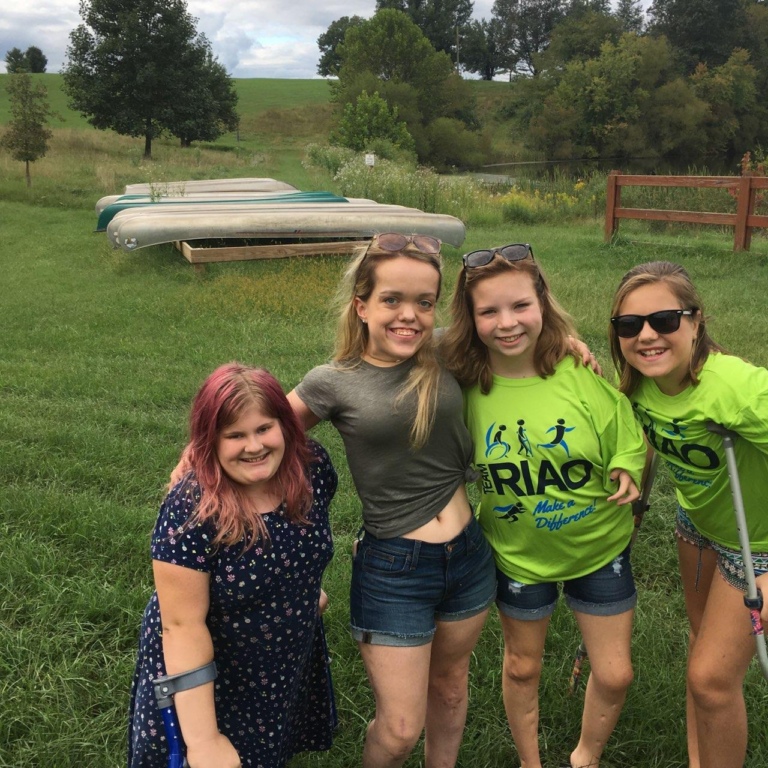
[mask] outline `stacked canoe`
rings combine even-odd
[[[411,207],[380,204],[370,199],[341,197],[327,192],[302,192],[281,181],[260,178],[173,182],[165,185],[160,190],[150,185],[127,185],[124,194],[104,197],[97,204],[97,231],[105,231],[113,246],[128,251],[169,242],[214,241],[258,241],[305,242],[314,240],[337,241],[369,238],[380,232],[420,233],[434,236],[451,245],[460,246],[465,236],[464,225],[458,218],[441,214],[430,214]]]

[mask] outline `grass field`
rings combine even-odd
[[[167,477],[183,445],[189,402],[201,381],[218,364],[233,359],[268,367],[290,389],[310,367],[326,359],[333,343],[329,302],[346,260],[328,257],[213,265],[199,276],[171,246],[128,253],[110,250],[104,235],[93,234],[95,200],[133,181],[211,176],[275,176],[304,189],[333,189],[332,178],[301,166],[301,135],[285,150],[276,139],[256,139],[236,152],[202,148],[183,153],[170,143],[158,142],[156,160],[145,165],[135,152],[138,141],[98,133],[74,122],[58,130],[50,155],[33,166],[33,189],[25,189],[22,165],[0,155],[0,285],[0,700],[0,768],[113,768],[124,764],[126,712],[141,613],[152,589],[148,542]],[[730,233],[713,229],[674,236],[622,224],[622,236],[611,246],[603,245],[599,219],[553,226],[513,224],[467,230],[466,250],[511,241],[531,241],[558,295],[607,369],[606,327],[610,298],[618,279],[631,265],[657,257],[681,261],[691,273],[706,300],[713,335],[725,346],[758,364],[768,365],[768,241],[758,236],[750,253],[732,254]],[[633,559],[640,593],[634,641],[636,679],[602,765],[606,768],[681,768],[685,767],[684,692],[686,629],[671,534],[674,506],[668,480],[660,479]],[[332,512],[337,553],[325,581],[332,603],[326,619],[341,721],[337,742],[328,754],[296,758],[294,766],[358,766],[365,725],[373,710],[362,666],[346,628],[351,539],[359,524],[359,509],[337,434],[324,425],[314,433],[330,450],[342,479]],[[501,703],[501,637],[497,619],[491,616],[472,660],[470,713],[459,764],[466,768],[517,766]],[[571,615],[560,607],[548,636],[541,692],[541,742],[548,766],[561,765],[576,742],[582,697],[567,698],[566,687],[577,636]],[[768,766],[768,686],[753,667],[746,686],[751,728],[748,768]],[[311,107],[298,85],[288,103],[271,105],[274,121]],[[446,248],[447,291],[458,270],[460,250]],[[423,765],[418,749],[407,766]]]

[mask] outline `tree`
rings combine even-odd
[[[415,142],[417,154],[422,161],[428,160],[430,147],[427,129],[428,124],[440,117],[451,117],[459,119],[468,124],[472,123],[474,101],[470,87],[454,70],[450,59],[445,53],[436,51],[420,30],[407,15],[397,10],[386,9],[377,12],[372,18],[348,30],[344,42],[339,48],[341,63],[337,82],[332,83],[333,100],[342,111],[346,104],[354,103],[364,90],[369,94],[377,91],[390,107],[397,107],[399,120],[405,123]]]
[[[25,57],[27,64],[27,71],[34,73],[45,73],[48,61],[41,49],[35,46],[30,46],[25,53]]]
[[[614,13],[614,15],[620,22],[624,32],[633,32],[639,34],[643,31],[644,23],[644,16],[642,8],[641,0],[618,0]]]
[[[209,41],[202,33],[187,53],[188,89],[187,97],[182,101],[178,102],[167,120],[166,126],[173,135],[179,138],[182,147],[189,147],[193,141],[213,141],[227,131],[235,131],[240,120],[236,110],[238,99],[234,83],[227,73],[223,65],[218,62],[213,55]]]
[[[543,69],[561,68],[570,62],[576,60],[585,61],[599,56],[603,44],[607,41],[617,43],[621,36],[622,30],[620,21],[609,13],[586,9],[574,15],[569,15],[558,24],[552,32],[549,47],[535,58],[539,72]]]
[[[201,106],[195,102],[201,93],[190,78],[190,61],[197,64],[201,52],[208,53],[209,47],[204,37],[197,36],[193,17],[189,14],[184,0],[134,0],[128,4],[121,0],[82,0],[80,12],[84,22],[71,33],[63,76],[70,107],[80,112],[97,128],[114,130],[120,134],[144,138],[144,158],[150,158],[152,141],[166,129],[177,130],[180,118],[175,118],[176,113],[188,115]],[[209,118],[224,113],[232,91],[206,92],[215,102],[224,102],[222,109],[213,104],[205,105]],[[206,83],[221,82],[221,71],[205,73],[211,77]],[[193,72],[198,77],[206,69],[201,63]],[[194,138],[203,135],[198,126]]]
[[[17,47],[14,47],[7,52],[5,59],[7,72],[10,74],[27,71],[27,64],[24,53]]]
[[[15,47],[8,51],[5,59],[7,72],[11,74],[20,72],[37,73],[45,73],[47,65],[47,59],[39,47],[31,46],[23,53],[19,48]]]
[[[27,186],[31,186],[30,163],[44,156],[48,150],[48,142],[53,133],[45,127],[49,118],[54,114],[49,106],[47,88],[41,83],[34,83],[28,73],[18,72],[10,76],[6,86],[9,96],[11,117],[6,130],[0,141],[0,146],[9,151],[14,159],[25,163],[25,173]]]
[[[377,0],[376,10],[398,10],[407,14],[418,27],[436,50],[448,54],[454,62],[457,62],[457,39],[470,23],[473,7],[473,0]]]
[[[492,17],[498,20],[500,27],[499,39],[504,62],[504,69],[521,74],[535,75],[537,71],[535,56],[545,50],[549,44],[553,29],[564,18],[566,9],[565,0],[495,0],[492,10]]]
[[[338,48],[344,41],[347,30],[351,27],[358,26],[365,20],[361,17],[356,15],[351,17],[344,16],[332,22],[326,31],[318,37],[317,44],[321,54],[317,69],[319,75],[326,77],[337,75],[341,62],[338,52]]]
[[[504,61],[500,45],[500,25],[498,19],[486,20],[472,21],[464,31],[461,43],[461,65],[465,71],[477,73],[485,80],[492,80],[496,74],[504,69]]]
[[[651,32],[656,35],[665,35],[673,47],[678,50],[680,62],[688,73],[692,72],[700,62],[711,66],[719,66],[727,61],[735,47],[743,47],[747,30],[744,0],[654,0],[648,12],[652,18]]]
[[[358,151],[370,150],[374,140],[383,140],[389,142],[397,148],[410,152],[414,152],[414,141],[403,122],[399,121],[397,107],[390,108],[385,100],[375,91],[371,96],[364,90],[354,103],[346,104],[337,130],[332,134],[331,143]]]

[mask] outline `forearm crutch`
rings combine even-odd
[[[632,503],[632,509],[634,526],[630,542],[630,548],[634,547],[645,514],[650,507],[649,499],[657,471],[658,457],[654,450],[650,455],[650,459],[644,473],[641,495],[639,499]],[[568,685],[568,694],[573,695],[578,689],[581,678],[583,664],[587,656],[586,646],[582,638],[574,657],[574,661]]]
[[[734,443],[738,435],[725,427],[712,421],[707,421],[707,429],[721,437],[723,441],[739,540],[747,588],[743,602],[751,614],[752,632],[755,636],[757,654],[763,675],[768,679],[768,651],[766,647],[766,640],[761,618],[761,613],[763,606],[763,596],[761,590],[757,587],[740,482],[736,460]]]
[[[215,680],[217,673],[215,662],[211,662],[198,668],[173,675],[156,678],[153,683],[156,701],[162,717],[169,751],[168,762],[168,768],[184,768],[188,766],[184,753],[184,744],[173,701],[173,697],[176,693],[194,688]]]

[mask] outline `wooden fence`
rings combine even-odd
[[[606,213],[605,224],[605,239],[608,243],[618,230],[620,219],[656,220],[734,226],[734,251],[750,250],[752,228],[768,228],[768,215],[758,215],[754,214],[757,190],[768,190],[768,178],[753,176],[730,177],[712,176],[679,176],[625,175],[613,170],[607,177]],[[621,207],[621,189],[626,186],[708,188],[733,190],[736,198],[736,213],[697,212],[670,210],[627,208]]]

